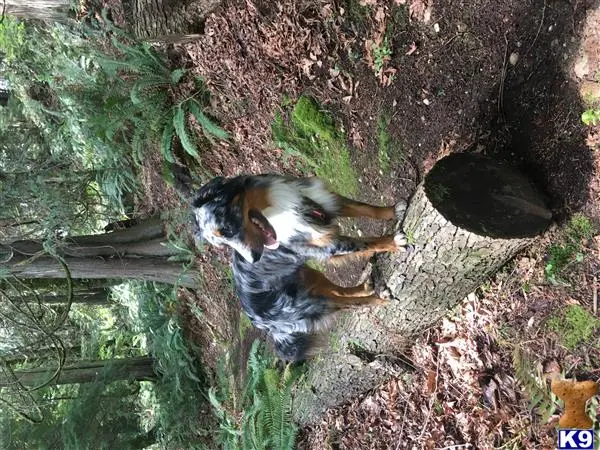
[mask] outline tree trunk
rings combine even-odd
[[[168,257],[177,255],[178,251],[167,246],[162,223],[157,217],[143,221],[129,229],[96,235],[69,237],[56,247],[56,251],[68,266],[71,277],[75,279],[136,279],[180,285],[186,287],[196,287],[199,274],[193,272],[183,273],[181,263],[167,261]],[[24,240],[1,246],[2,252],[0,256],[0,273],[5,272],[22,279],[65,278],[66,274],[63,267],[56,258],[45,256],[43,245],[40,241]]]
[[[153,367],[153,357],[146,356],[142,357],[81,362],[76,364],[65,366],[61,369],[60,374],[49,385],[58,385],[95,382],[100,380],[109,383],[120,380],[153,381],[156,377]],[[54,368],[38,368],[40,369],[13,371],[20,383],[29,388],[34,388],[45,384],[54,372]],[[0,387],[14,386],[15,380],[5,372],[0,372]]]
[[[16,16],[25,19],[32,19],[58,21],[63,21],[67,19],[70,6],[69,0],[6,0],[6,14]]]
[[[221,0],[190,0],[186,1],[176,0],[123,0],[125,9],[131,11],[131,19],[133,31],[138,38],[155,41],[167,41],[171,43],[178,43],[195,38],[203,32],[204,18],[220,4]]]
[[[551,214],[546,208],[544,198],[525,177],[503,165],[476,155],[461,154],[442,159],[432,170],[413,196],[402,227],[414,249],[409,252],[380,256],[377,260],[372,274],[376,289],[391,292],[390,304],[341,317],[333,333],[339,337],[339,351],[316,358],[310,364],[305,383],[297,392],[294,410],[296,420],[303,424],[314,422],[329,408],[339,405],[385,381],[388,376],[388,363],[397,359],[415,335],[433,325],[467,295],[473,291],[550,224]]]
[[[102,259],[94,257],[78,258],[65,257],[64,260],[69,269],[71,277],[75,279],[133,279],[177,285],[192,288],[196,287],[200,274],[191,271],[183,274],[182,263],[170,262],[162,258],[140,258]],[[62,265],[53,257],[41,257],[32,260],[28,257],[20,255],[12,258],[8,264],[0,264],[0,271],[7,271],[11,275],[21,279],[29,279],[48,278],[55,279],[66,278],[66,274]]]

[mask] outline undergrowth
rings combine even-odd
[[[538,415],[541,419],[542,423],[547,423],[558,406],[558,399],[554,393],[550,390],[543,372],[541,364],[536,363],[531,356],[519,346],[515,345],[512,355],[513,365],[515,372],[516,379],[522,387],[529,401],[529,407],[530,411]]]
[[[314,171],[316,175],[325,180],[338,192],[343,195],[349,195],[356,194],[358,190],[358,182],[352,166],[345,133],[339,131],[330,115],[322,109],[314,99],[306,96],[301,96],[292,110],[288,122],[279,113],[276,117],[272,129],[275,144],[283,150],[286,155],[297,157],[306,171]]]
[[[581,262],[584,257],[584,244],[593,237],[595,232],[594,228],[590,220],[582,214],[578,213],[573,216],[563,230],[560,237],[560,242],[550,245],[547,250],[548,259],[545,268],[546,277],[550,282],[557,283],[563,283],[562,274],[567,267],[576,262]]]
[[[150,151],[160,150],[166,161],[173,161],[172,148],[173,137],[177,136],[185,152],[195,159],[200,155],[196,142],[227,138],[227,134],[205,112],[209,94],[202,80],[182,68],[171,69],[163,56],[150,44],[137,41],[122,31],[112,26],[106,17],[101,21],[91,20],[92,25],[31,22],[20,22],[8,17],[0,26],[0,49],[5,55],[1,68],[11,88],[11,111],[4,114],[3,121],[9,131],[17,122],[22,129],[24,124],[38,137],[33,148],[40,147],[45,154],[49,154],[63,166],[69,161],[68,174],[87,174],[86,185],[98,189],[113,211],[124,211],[124,198],[137,188],[136,168]],[[196,136],[191,127],[194,121],[203,136]]]
[[[116,288],[116,298],[125,304],[130,303],[131,321],[137,325],[139,331],[147,336],[148,350],[155,360],[155,369],[158,375],[156,382],[152,384],[149,404],[145,406],[154,410],[153,415],[161,443],[167,448],[179,447],[188,449],[203,448],[208,431],[202,427],[207,425],[209,406],[205,396],[206,390],[206,381],[196,357],[197,350],[185,339],[177,306],[178,301],[174,294],[172,287],[155,283],[131,282]]]
[[[283,371],[276,368],[274,359],[267,355],[263,345],[258,341],[254,341],[249,355],[243,392],[238,394],[233,381],[224,367],[218,377],[219,386],[209,389],[209,399],[220,424],[220,443],[225,450],[255,450],[272,449],[283,450],[295,448],[295,440],[298,430],[292,419],[292,389],[299,376],[298,371],[288,364]]]
[[[568,305],[562,312],[550,318],[547,323],[547,327],[558,335],[562,343],[569,349],[574,350],[577,346],[590,341],[596,334],[597,330],[600,330],[600,320],[578,305]]]

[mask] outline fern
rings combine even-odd
[[[522,385],[525,393],[529,399],[529,409],[540,417],[543,423],[547,423],[557,407],[557,398],[547,386],[541,368],[533,363],[530,356],[523,350],[516,345],[513,352],[513,364],[517,381]]]
[[[170,121],[166,123],[166,124],[163,130],[163,133],[161,141],[161,152],[163,156],[168,162],[173,163],[175,162],[172,152],[172,142],[175,131],[175,129],[172,122]]]
[[[192,141],[188,133],[186,127],[186,117],[185,112],[181,104],[180,104],[175,107],[175,112],[173,116],[173,125],[176,133],[181,142],[182,146],[187,153],[194,157],[198,157],[199,155],[195,145]]]
[[[265,355],[264,348],[259,341],[254,341],[248,359],[245,388],[242,397],[241,411],[231,414],[223,405],[227,400],[219,400],[216,391],[212,391],[210,400],[221,425],[223,447],[227,449],[262,450],[267,448],[280,450],[293,449],[298,429],[292,419],[292,389],[299,376],[293,369],[291,365],[286,366],[283,372],[273,366],[274,361]],[[239,415],[240,419],[236,423],[233,418]]]
[[[229,138],[228,134],[222,128],[218,126],[213,122],[204,114],[199,105],[194,99],[189,101],[189,109],[196,119],[201,126],[207,137],[209,138],[211,135],[224,140]]]

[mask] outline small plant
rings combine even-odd
[[[568,349],[573,349],[578,345],[589,341],[595,335],[596,330],[600,329],[600,320],[592,315],[579,305],[568,305],[561,314],[551,317],[547,323],[547,327],[551,330],[557,333],[561,341]]]
[[[595,232],[594,228],[590,220],[582,214],[578,213],[573,216],[563,231],[562,243],[557,244],[553,244],[547,249],[548,259],[545,269],[547,279],[554,283],[561,283],[560,276],[562,271],[574,262],[581,262],[583,259],[584,242],[592,238]]]
[[[346,137],[344,133],[338,131],[331,116],[322,110],[314,99],[306,96],[301,96],[292,110],[289,124],[285,121],[282,115],[277,115],[272,126],[272,132],[276,145],[282,149],[286,155],[298,158],[305,171],[313,170],[320,177],[327,181],[338,192],[343,195],[352,195],[358,191],[358,183],[351,163],[349,151],[346,144]]]
[[[382,77],[383,70],[386,64],[391,60],[392,52],[391,46],[389,40],[386,35],[378,46],[375,42],[372,47],[373,61],[373,69],[375,74],[378,78]]]
[[[100,64],[109,78],[126,78],[131,77],[135,80],[130,89],[130,105],[122,110],[126,114],[114,116],[113,125],[117,129],[106,131],[112,135],[119,129],[125,127],[131,127],[131,143],[137,159],[141,160],[146,147],[149,129],[158,135],[149,134],[152,139],[161,136],[160,145],[162,155],[168,162],[174,162],[171,150],[174,134],[178,137],[184,150],[193,157],[199,157],[197,148],[189,133],[187,123],[190,116],[194,117],[206,138],[210,140],[214,137],[220,139],[227,139],[227,133],[213,122],[204,112],[204,106],[208,99],[208,92],[205,87],[203,80],[197,77],[192,77],[194,88],[188,96],[168,109],[164,109],[170,100],[167,96],[188,80],[186,69],[178,68],[173,70],[169,69],[154,48],[149,43],[120,42],[113,38],[113,45],[121,53],[117,58],[100,58]],[[163,111],[156,110],[163,107]]]
[[[600,124],[600,109],[590,108],[582,113],[581,118],[582,122],[586,125],[591,126],[595,126],[599,124]]]

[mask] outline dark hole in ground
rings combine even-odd
[[[550,224],[552,215],[546,206],[544,196],[528,178],[505,163],[482,155],[467,153],[457,153],[446,157],[436,163],[425,179],[425,189],[428,198],[435,208],[449,221],[455,225],[477,234],[497,238],[513,238],[534,236],[544,231]]]

